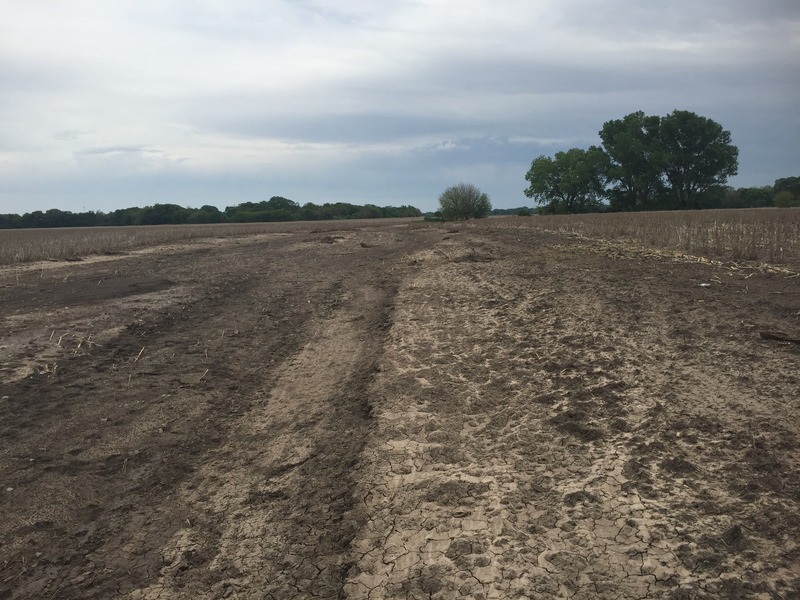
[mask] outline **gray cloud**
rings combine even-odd
[[[141,155],[148,153],[158,153],[158,151],[147,148],[143,146],[109,146],[105,147],[97,147],[87,148],[76,152],[76,154],[91,155],[122,155],[126,154]]]
[[[187,204],[233,204],[280,194],[302,201],[390,201],[432,207],[439,192],[456,179],[472,178],[502,205],[521,205],[525,171],[538,154],[597,143],[602,122],[639,110],[661,115],[680,107],[721,121],[740,148],[740,169],[734,185],[768,185],[777,177],[798,175],[800,126],[800,5],[795,1],[677,0],[669,5],[615,0],[599,3],[588,0],[507,0],[501,9],[486,0],[447,4],[425,1],[351,0],[346,7],[333,0],[168,2],[123,0],[117,3],[88,2],[78,14],[67,4],[12,2],[0,27],[0,212],[56,207],[110,209],[138,202],[178,201]]]
[[[74,141],[79,139],[81,135],[85,135],[88,133],[74,130],[61,130],[63,131],[58,131],[53,134],[53,139],[60,141]]]

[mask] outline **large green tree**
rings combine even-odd
[[[647,116],[642,110],[630,114],[621,119],[607,121],[599,133],[604,150],[608,157],[606,177],[610,188],[606,191],[612,210],[632,211],[650,208],[664,187],[663,180],[665,165],[665,156],[660,137],[661,118],[657,116]]]
[[[731,143],[731,134],[718,123],[689,111],[676,110],[661,119],[661,141],[665,162],[664,171],[675,206],[682,209],[700,208],[700,202],[704,194],[719,186],[723,186],[729,177],[736,175],[738,171],[738,148]]]
[[[601,198],[604,192],[604,174],[607,169],[607,156],[600,148],[593,146],[588,149],[573,148],[565,152],[557,152],[553,158],[542,155],[534,160],[525,178],[531,184],[523,193],[545,207],[546,212],[555,213],[578,213],[598,211],[602,208]]]

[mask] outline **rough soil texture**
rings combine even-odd
[[[800,344],[760,337],[761,331],[800,338],[800,279],[754,270],[685,262],[555,234],[496,226],[417,229],[382,225],[359,230],[314,232],[307,231],[186,246],[95,261],[0,270],[0,600],[23,598],[524,598],[798,598],[800,583]]]

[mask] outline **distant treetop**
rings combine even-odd
[[[413,206],[388,206],[380,207],[369,204],[363,206],[341,203],[317,205],[310,203],[301,206],[296,202],[280,196],[274,196],[268,200],[256,203],[247,202],[221,210],[212,205],[204,205],[200,209],[186,208],[173,204],[156,204],[152,206],[121,209],[107,213],[97,212],[74,213],[53,208],[45,212],[35,211],[21,215],[11,214],[0,214],[0,229],[142,225],[288,221],[385,218],[421,216],[421,211]]]

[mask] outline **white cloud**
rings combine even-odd
[[[509,191],[524,187],[524,170],[513,178],[507,165],[526,165],[537,154],[593,143],[603,122],[639,109],[660,114],[682,107],[720,120],[741,146],[740,179],[749,184],[748,171],[763,177],[789,176],[800,161],[796,142],[764,152],[768,140],[797,139],[800,123],[790,117],[800,106],[800,6],[794,1],[676,1],[669,5],[613,0],[599,4],[588,0],[507,0],[500,6],[487,0],[355,0],[344,5],[334,0],[273,1],[99,0],[13,0],[6,2],[0,32],[0,210],[25,210],[29,196],[63,209],[62,195],[38,193],[43,178],[90,192],[114,177],[168,176],[187,190],[215,189],[208,181],[219,175],[228,203],[244,202],[258,185],[270,196],[275,181],[291,187],[289,176],[307,178],[297,189],[335,194],[330,182],[364,182],[360,196],[372,197],[381,178],[368,169],[396,170],[402,183],[411,164],[434,191],[457,173],[492,173],[487,179]]]

